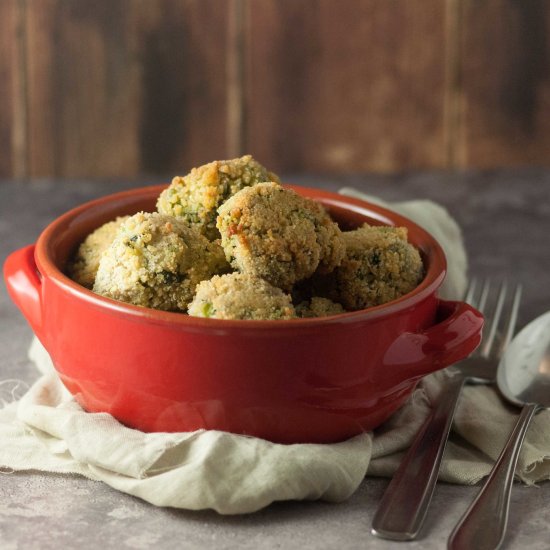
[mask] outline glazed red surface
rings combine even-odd
[[[322,202],[345,229],[367,222],[409,227],[409,240],[421,250],[427,270],[426,278],[413,292],[391,303],[363,311],[322,318],[281,321],[233,321],[197,318],[134,306],[101,297],[76,284],[62,273],[67,259],[81,240],[92,230],[119,215],[152,210],[163,185],[116,194],[83,205],[63,215],[46,228],[35,244],[12,253],[3,269],[10,294],[50,354],[63,383],[87,411],[108,412],[126,425],[145,431],[190,431],[203,428],[253,435],[280,442],[334,442],[379,426],[406,400],[421,377],[465,357],[479,344],[482,315],[462,302],[443,302],[435,296],[445,276],[445,259],[441,248],[429,234],[405,218],[372,204],[313,189],[294,187],[299,193]]]

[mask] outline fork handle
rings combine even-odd
[[[450,378],[446,389],[440,396],[436,405],[416,437],[387,488],[375,514],[372,525],[372,533],[380,537],[393,540],[411,540],[416,537],[422,526],[436,483],[442,458],[461,390],[466,378],[458,373]]]
[[[451,534],[448,546],[449,550],[463,550],[475,548],[479,550],[491,550],[499,548],[504,538],[507,523],[510,497],[515,470],[522,444],[533,416],[539,407],[535,404],[529,404],[524,406],[515,427],[484,485]]]

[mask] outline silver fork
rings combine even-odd
[[[490,383],[494,381],[500,357],[512,338],[515,328],[521,295],[521,288],[518,284],[510,294],[507,283],[501,284],[495,297],[488,279],[481,285],[473,278],[466,293],[465,300],[485,315],[486,321],[481,344],[472,356],[447,369],[451,375],[433,410],[424,423],[387,488],[375,514],[372,524],[372,533],[382,538],[405,541],[416,538],[424,522],[436,483],[442,458],[461,390],[465,383]]]

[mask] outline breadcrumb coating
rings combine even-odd
[[[157,201],[158,212],[121,217],[98,228],[83,241],[67,266],[67,273],[75,281],[99,294],[136,305],[169,311],[188,312],[196,316],[230,319],[277,319],[321,317],[359,310],[387,303],[413,290],[424,278],[424,268],[419,251],[407,241],[407,228],[365,225],[352,231],[342,232],[322,204],[281,186],[278,178],[249,155],[234,159],[215,161],[193,169],[185,176],[174,178],[170,186],[161,193]]]
[[[321,317],[345,313],[345,311],[341,304],[332,301],[323,297],[312,297],[311,300],[302,302],[296,306],[296,312],[298,317],[305,318]]]
[[[115,238],[101,258],[93,290],[99,294],[136,305],[171,311],[186,311],[188,304],[193,298],[196,286],[200,281],[211,278],[215,274],[226,271],[228,267],[219,243],[210,242],[194,228],[189,226],[182,220],[157,213],[148,213],[140,212],[130,217],[121,225]]]
[[[250,154],[230,160],[218,160],[192,169],[190,173],[182,177],[175,177],[168,188],[162,192],[158,200],[157,209],[160,213],[184,218],[190,224],[199,228],[201,232],[211,240],[219,238],[219,234],[216,228],[217,208],[227,199],[242,189],[260,182],[271,181],[279,182],[279,178],[259,163]]]
[[[294,283],[310,276],[320,267],[325,271],[329,271],[339,264],[344,255],[344,247],[340,230],[321,205],[273,182],[266,182],[242,189],[223,204],[218,211],[217,225],[222,237],[222,246],[231,265],[239,271],[265,279],[275,286],[288,291]]]
[[[81,243],[74,257],[67,267],[68,275],[79,284],[89,289],[93,287],[101,256],[113,241],[118,230],[122,223],[130,217],[124,216],[104,224],[87,236],[85,240]]]
[[[383,304],[398,298],[414,289],[421,281],[424,275],[424,267],[418,250],[407,241],[407,229],[402,227],[370,226],[366,224],[362,227],[342,234],[346,249],[346,254],[340,266],[331,274],[320,280],[330,298],[340,303],[348,310],[353,311]]]
[[[273,286],[263,279],[240,273],[233,273],[220,276],[215,276],[210,280],[201,282],[197,287],[197,293],[189,306],[188,315],[221,319],[235,319],[274,320],[295,318],[296,314],[289,295],[285,294],[282,290]]]

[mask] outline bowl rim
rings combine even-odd
[[[163,183],[112,193],[83,203],[69,210],[52,221],[42,232],[37,239],[35,249],[35,259],[40,276],[48,278],[64,291],[94,307],[106,310],[114,314],[158,324],[176,325],[186,328],[221,330],[242,329],[260,330],[293,329],[309,328],[334,324],[364,322],[388,316],[415,306],[436,292],[441,285],[446,275],[447,265],[445,254],[441,246],[430,233],[408,218],[389,209],[367,201],[316,188],[283,183],[283,186],[313,200],[319,200],[323,205],[341,207],[377,220],[388,225],[404,226],[420,235],[423,244],[428,245],[431,261],[424,278],[418,286],[410,292],[391,302],[356,311],[321,317],[291,319],[287,320],[233,320],[197,317],[177,312],[164,311],[131,304],[105,297],[95,293],[72,280],[57,266],[47,252],[49,244],[59,231],[78,216],[90,210],[115,201],[120,201],[122,205],[126,199],[130,200],[137,196],[159,194],[169,183]]]

